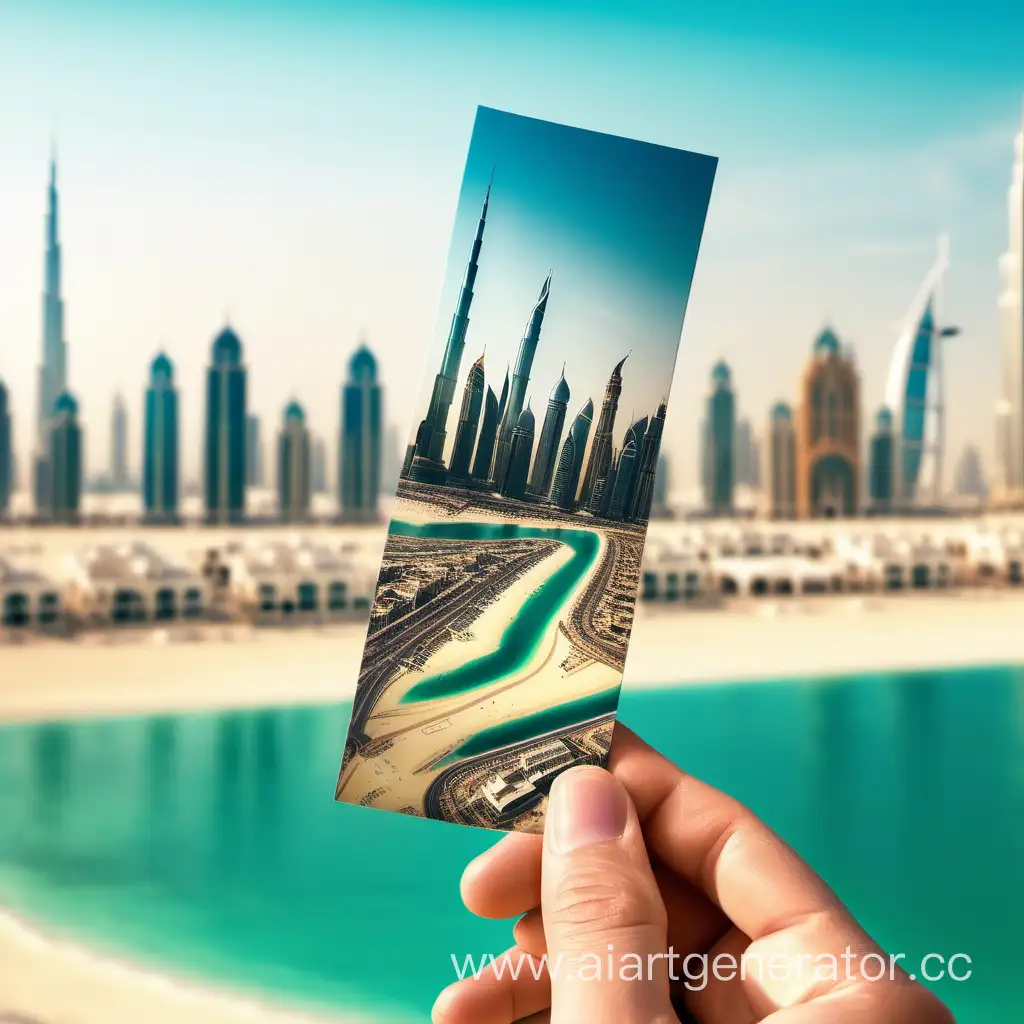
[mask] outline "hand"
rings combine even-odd
[[[717,1024],[953,1024],[953,1018],[936,997],[890,962],[828,887],[797,854],[741,804],[685,774],[621,725],[617,725],[608,772],[583,766],[563,773],[552,787],[544,837],[511,833],[466,868],[461,891],[468,909],[488,919],[519,916],[504,973],[489,969],[445,989],[434,1006],[434,1024],[670,1024],[681,1020]]]

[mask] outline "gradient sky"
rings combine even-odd
[[[459,385],[449,422],[448,449],[453,449],[463,383],[473,360],[486,348],[485,369],[489,385],[500,395],[507,365],[514,368],[521,338],[549,269],[553,282],[527,391],[540,430],[550,392],[564,369],[571,393],[569,417],[590,397],[598,410],[612,367],[632,351],[623,373],[616,440],[628,429],[631,409],[637,418],[653,413],[668,391],[715,170],[714,158],[482,108],[474,125],[446,271],[437,326],[420,397],[420,416],[425,414],[448,337],[484,195],[493,169],[494,179]]]
[[[202,372],[212,338],[228,313],[245,344],[254,407],[273,425],[293,393],[305,403],[314,430],[334,434],[343,369],[363,331],[380,358],[391,418],[410,426],[438,315],[445,264],[470,132],[478,104],[718,156],[720,163],[687,315],[666,430],[680,487],[697,482],[697,428],[711,364],[721,356],[733,365],[740,409],[761,427],[775,398],[790,398],[815,334],[826,319],[856,348],[868,412],[882,400],[887,364],[901,317],[932,260],[939,231],[951,232],[949,314],[965,331],[947,351],[949,439],[954,452],[970,440],[990,456],[998,381],[997,259],[1007,242],[1005,197],[1021,106],[1024,10],[1010,2],[934,13],[909,0],[855,6],[735,1],[727,5],[630,2],[353,3],[328,0],[187,2],[0,0],[0,371],[13,390],[22,459],[30,441],[39,353],[46,165],[53,136],[59,147],[70,377],[87,421],[88,468],[107,466],[109,413],[114,389],[124,389],[132,416],[132,460],[138,465],[141,397],[148,362],[162,344],[175,359],[182,388],[187,472],[199,469]],[[518,334],[529,307],[513,319]]]

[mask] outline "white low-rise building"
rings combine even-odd
[[[376,579],[376,566],[371,567],[355,546],[334,548],[312,542],[303,536],[287,540],[256,543],[225,552],[224,559],[229,571],[231,589],[236,600],[258,620],[288,620],[298,616],[317,619],[330,619],[367,611],[371,605]]]
[[[68,560],[69,578],[66,594],[68,606],[84,618],[105,624],[121,625],[146,622],[170,622],[182,619],[193,620],[205,617],[210,604],[210,585],[196,569],[173,564],[146,544],[136,542],[116,545],[100,544],[82,549]]]
[[[40,628],[44,629],[58,627],[65,619],[58,588],[54,582],[36,571],[19,566],[4,556],[0,554],[0,628],[8,629]]]

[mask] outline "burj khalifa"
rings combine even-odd
[[[67,347],[64,337],[64,306],[61,294],[61,250],[58,225],[58,196],[56,180],[56,161],[54,157],[51,161],[45,229],[45,252],[42,332],[42,359],[39,369],[36,450],[35,457],[35,501],[37,510],[49,504],[49,473],[48,469],[49,429],[57,400],[67,389]]]

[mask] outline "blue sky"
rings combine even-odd
[[[696,482],[697,422],[711,364],[721,356],[733,365],[740,407],[760,428],[774,399],[794,397],[801,365],[821,324],[828,319],[857,352],[868,410],[882,400],[887,362],[903,312],[932,261],[938,232],[951,232],[950,315],[965,331],[948,350],[950,442],[954,450],[968,440],[991,452],[992,408],[998,389],[997,257],[1007,243],[1005,196],[1024,86],[1019,51],[1024,15],[1009,4],[936,13],[915,3],[836,5],[513,3],[178,2],[13,2],[0,2],[0,371],[13,388],[20,447],[30,438],[38,354],[46,163],[53,134],[59,144],[71,384],[82,398],[91,468],[106,465],[109,402],[120,385],[134,414],[134,459],[145,365],[163,343],[176,361],[182,383],[189,471],[198,469],[202,371],[211,339],[227,312],[245,342],[254,405],[273,423],[293,393],[304,402],[315,430],[333,434],[343,367],[363,331],[379,355],[394,420],[407,422],[428,358],[469,136],[478,104],[715,155],[720,162],[687,317],[666,432],[682,485]]]

